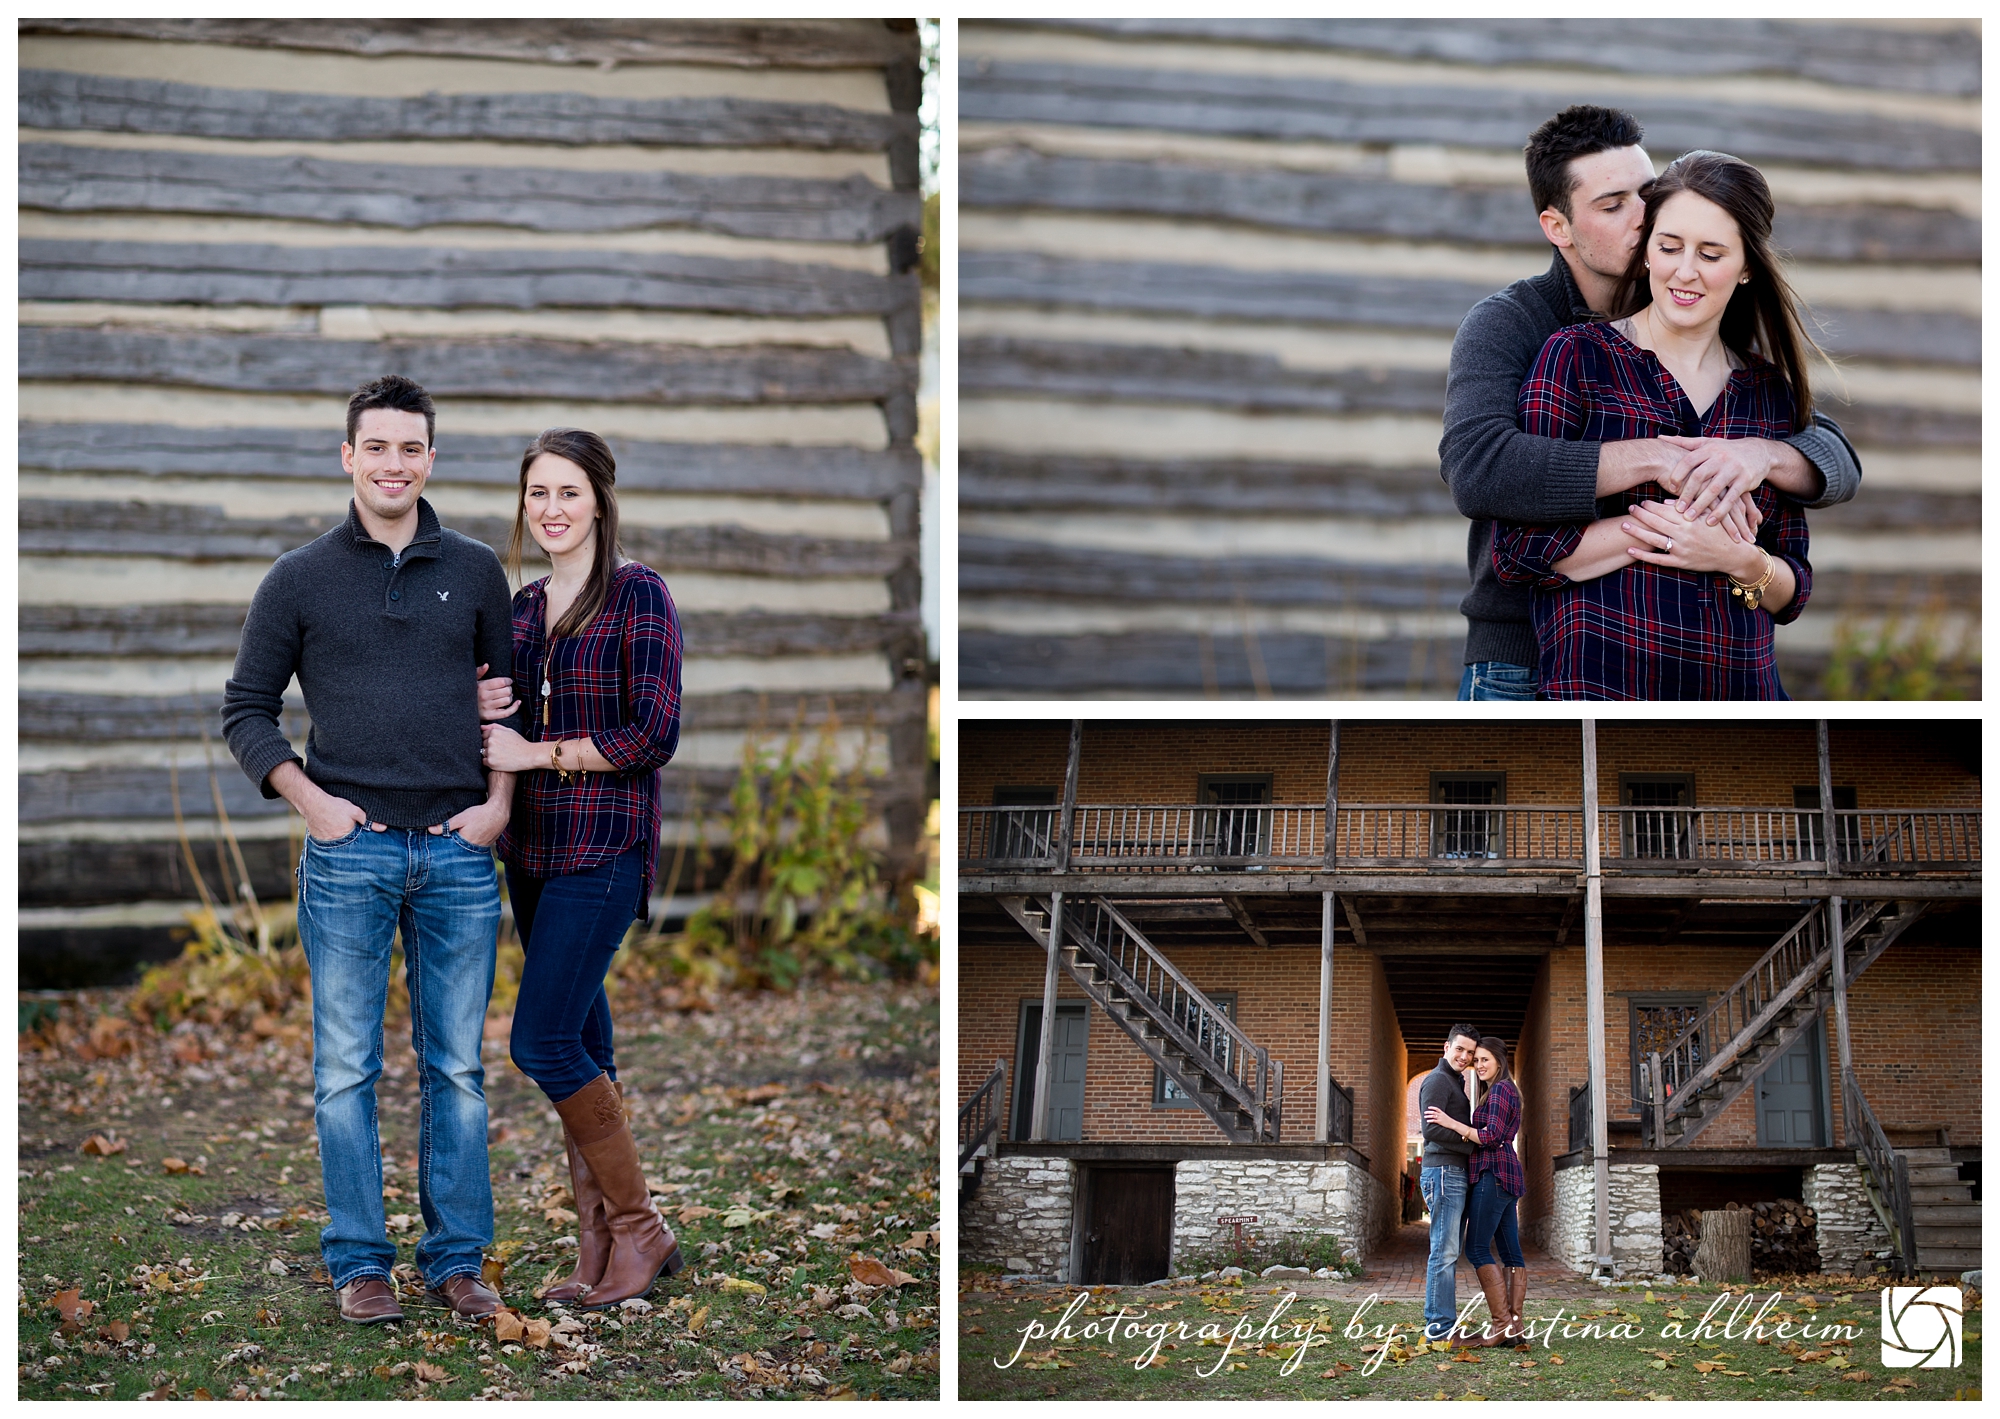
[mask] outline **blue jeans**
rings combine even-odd
[[[1517,1198],[1501,1190],[1496,1175],[1489,1172],[1481,1175],[1472,1188],[1468,1208],[1467,1258],[1474,1267],[1494,1264],[1493,1249],[1498,1249],[1501,1264],[1511,1267],[1525,1267],[1519,1244],[1516,1213]]]
[[[1425,1293],[1425,1336],[1432,1341],[1443,1338],[1456,1318],[1455,1270],[1460,1247],[1460,1232],[1467,1199],[1466,1170],[1461,1167],[1424,1167],[1420,1170],[1420,1188],[1431,1217],[1430,1244]]]
[[[509,1041],[512,1060],[555,1103],[571,1097],[602,1073],[616,1078],[611,1017],[603,981],[616,952],[634,921],[643,879],[642,844],[595,868],[545,879],[507,869],[509,898],[526,958]]]
[[[322,1254],[336,1288],[364,1277],[389,1277],[397,1252],[386,1236],[375,1087],[382,1070],[383,1023],[393,939],[400,927],[411,1007],[411,1035],[420,1068],[418,1187],[424,1232],[414,1258],[426,1281],[435,1287],[460,1274],[478,1275],[494,1228],[481,1048],[484,1018],[493,985],[499,912],[498,882],[492,853],[453,834],[394,828],[378,833],[359,826],[333,843],[308,838],[299,867],[299,932],[312,977],[315,1113],[329,1223],[321,1233]]]
[[[1457,698],[1461,701],[1533,701],[1538,697],[1538,668],[1497,661],[1483,661],[1465,665]]]

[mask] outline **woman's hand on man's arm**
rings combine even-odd
[[[520,702],[515,696],[512,677],[495,677],[477,680],[479,715],[482,722],[495,722],[507,719],[521,707]],[[489,666],[483,664],[477,667],[476,676],[484,676]]]

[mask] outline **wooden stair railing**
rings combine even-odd
[[[1217,1126],[1234,1143],[1274,1143],[1281,1140],[1283,1065],[1253,1041],[1120,913],[1101,897],[1075,897],[1065,902],[1060,960],[1070,977]],[[999,902],[1038,943],[1047,949],[1049,907],[1045,901],[1013,896]]]
[[[1912,1195],[1906,1159],[1892,1147],[1862,1092],[1852,1068],[1842,1071],[1845,1134],[1854,1147],[1869,1200],[1890,1235],[1895,1276],[1906,1278],[1916,1276],[1918,1261]]]
[[[1815,904],[1763,956],[1665,1048],[1648,1056],[1642,1112],[1648,1121],[1648,1148],[1688,1145],[1779,1056],[1791,1047],[1832,1002],[1830,937],[1824,902]],[[1849,985],[1926,910],[1922,902],[1852,902],[1843,922]]]
[[[1001,1125],[1000,1102],[1005,1096],[1006,1065],[1004,1060],[996,1060],[993,1070],[975,1093],[958,1112],[959,1168],[962,1197],[975,1191],[983,1176],[984,1161]]]

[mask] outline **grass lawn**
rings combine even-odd
[[[1287,1293],[1265,1282],[1233,1287],[1189,1282],[1149,1288],[999,1287],[991,1276],[970,1275],[960,1288],[960,1396],[969,1399],[1208,1399],[1606,1400],[1945,1399],[1978,1397],[1980,1366],[1978,1297],[1967,1294],[1963,1362],[1957,1369],[1887,1369],[1880,1363],[1878,1292],[1872,1289],[1783,1290],[1781,1303],[1762,1318],[1766,1338],[1662,1338],[1669,1325],[1690,1337],[1719,1290],[1613,1291],[1585,1301],[1528,1299],[1527,1316],[1537,1324],[1534,1350],[1435,1351],[1411,1336],[1422,1328],[1421,1301],[1382,1303],[1367,1308],[1357,1336],[1347,1334],[1360,1302],[1300,1297],[1277,1318],[1278,1337],[1255,1339]],[[1818,1335],[1834,1324],[1859,1329],[1860,1337],[1842,1344],[1772,1335],[1781,1317]],[[1757,1301],[1736,1323],[1738,1337],[1775,1288],[1761,1285]],[[1293,1326],[1310,1327],[1314,1344],[1296,1364],[1302,1337]],[[1068,1317],[1066,1337],[1053,1332],[1080,1294],[1088,1298]],[[1621,1324],[1638,1332],[1635,1338],[1611,1338]],[[1123,1309],[1115,1339],[1105,1334]],[[1229,1343],[1239,1328],[1249,1339]]]
[[[556,1117],[536,1088],[507,1063],[505,1022],[489,1022],[486,1057],[497,1234],[488,1262],[503,1265],[502,1294],[524,1321],[518,1339],[458,1321],[426,1301],[410,1258],[423,1228],[416,1193],[416,1074],[405,1022],[391,1023],[380,1103],[389,1212],[406,1323],[368,1328],[339,1322],[317,1249],[324,1208],[312,1121],[309,1035],[303,1015],[268,1023],[264,1039],[185,1024],[172,1035],[113,1023],[122,992],[92,992],[66,1002],[62,1044],[48,1024],[23,1040],[19,1073],[19,1398],[579,1398],[938,1397],[938,999],[935,987],[809,985],[796,996],[727,997],[712,1011],[619,1014],[619,1065],[655,1200],[678,1234],[689,1268],[617,1313],[565,1312],[536,1302],[533,1291],[570,1270],[576,1223]],[[115,1152],[80,1151],[99,1135]]]

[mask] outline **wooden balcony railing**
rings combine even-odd
[[[1322,806],[1256,805],[1078,804],[1067,871],[1243,871],[1318,867],[1326,860],[1326,809]],[[1583,810],[1565,805],[1343,804],[1337,810],[1332,855],[1343,872],[1422,868],[1577,869],[1584,856]],[[1825,816],[1819,810],[1746,806],[1674,808],[1611,806],[1600,809],[1600,848],[1607,872],[1780,871],[1816,870],[1826,859]],[[1968,870],[1982,859],[1978,810],[1865,809],[1835,811],[1836,851],[1843,872],[1876,873]],[[1047,806],[961,808],[958,861],[965,871],[1045,871],[1056,867],[1061,809]]]

